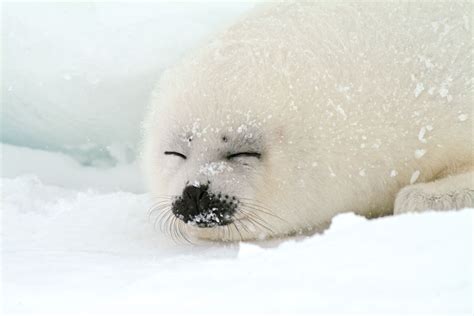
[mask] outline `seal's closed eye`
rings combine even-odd
[[[167,155],[171,155],[178,156],[184,159],[188,159],[187,158],[185,155],[178,152],[170,151],[165,151],[164,154]]]
[[[260,159],[261,155],[261,153],[255,152],[241,152],[237,153],[229,154],[226,158],[229,160],[235,158],[244,156],[249,157],[255,157],[259,159]]]

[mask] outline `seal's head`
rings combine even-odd
[[[255,47],[249,49],[245,43],[222,45],[216,40],[194,57],[186,59],[164,74],[152,98],[150,110],[146,118],[143,158],[145,172],[163,228],[172,230],[173,234],[216,240],[244,240],[286,235],[314,226],[304,212],[314,200],[306,195],[315,193],[305,190],[305,178],[310,177],[302,166],[311,166],[311,162],[305,161],[308,142],[301,139],[311,137],[300,128],[304,125],[305,113],[295,107],[294,95],[299,83],[289,84],[289,75],[283,66],[277,73],[274,67],[278,65],[280,52],[274,51],[276,63],[264,63],[255,58]],[[270,59],[269,53],[262,48],[258,55]]]
[[[285,180],[278,166],[284,163],[284,154],[279,143],[283,130],[271,124],[272,114],[255,115],[250,111],[243,112],[234,108],[207,109],[208,114],[198,113],[189,108],[176,106],[174,111],[155,111],[152,127],[148,131],[146,147],[144,154],[146,172],[162,225],[173,234],[180,234],[185,238],[195,237],[218,240],[231,240],[260,239],[289,232],[287,215],[277,212],[292,201],[284,194]]]

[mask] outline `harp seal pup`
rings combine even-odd
[[[285,236],[305,231],[316,231],[327,226],[336,214],[350,211],[369,217],[427,210],[459,209],[473,206],[472,52],[471,3],[327,3],[283,3],[257,8],[165,72],[153,96],[144,127],[143,166],[162,226],[176,236],[195,239],[228,240],[249,240]]]

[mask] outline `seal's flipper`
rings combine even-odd
[[[420,212],[428,210],[446,210],[468,208],[474,207],[474,171],[468,171],[460,174],[450,175],[432,182],[409,185],[400,190],[396,198],[394,206],[394,214],[399,214],[409,212]]]

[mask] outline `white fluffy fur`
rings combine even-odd
[[[287,3],[262,7],[249,14],[164,75],[154,95],[145,126],[144,164],[151,191],[157,197],[181,194],[186,181],[204,183],[211,180],[211,190],[251,199],[262,208],[254,210],[266,227],[244,222],[250,208],[240,214],[241,225],[206,229],[181,226],[191,236],[214,239],[250,239],[288,234],[325,227],[336,213],[352,211],[370,217],[390,214],[396,212],[473,207],[472,140],[472,56],[471,3],[426,3],[318,4]],[[226,161],[223,153],[248,146],[245,139],[255,139],[254,145],[262,152],[262,159]],[[164,150],[182,151],[189,157],[186,161],[163,155]],[[221,141],[222,133],[232,138],[226,146]],[[193,135],[193,141],[188,144],[184,138]]]

